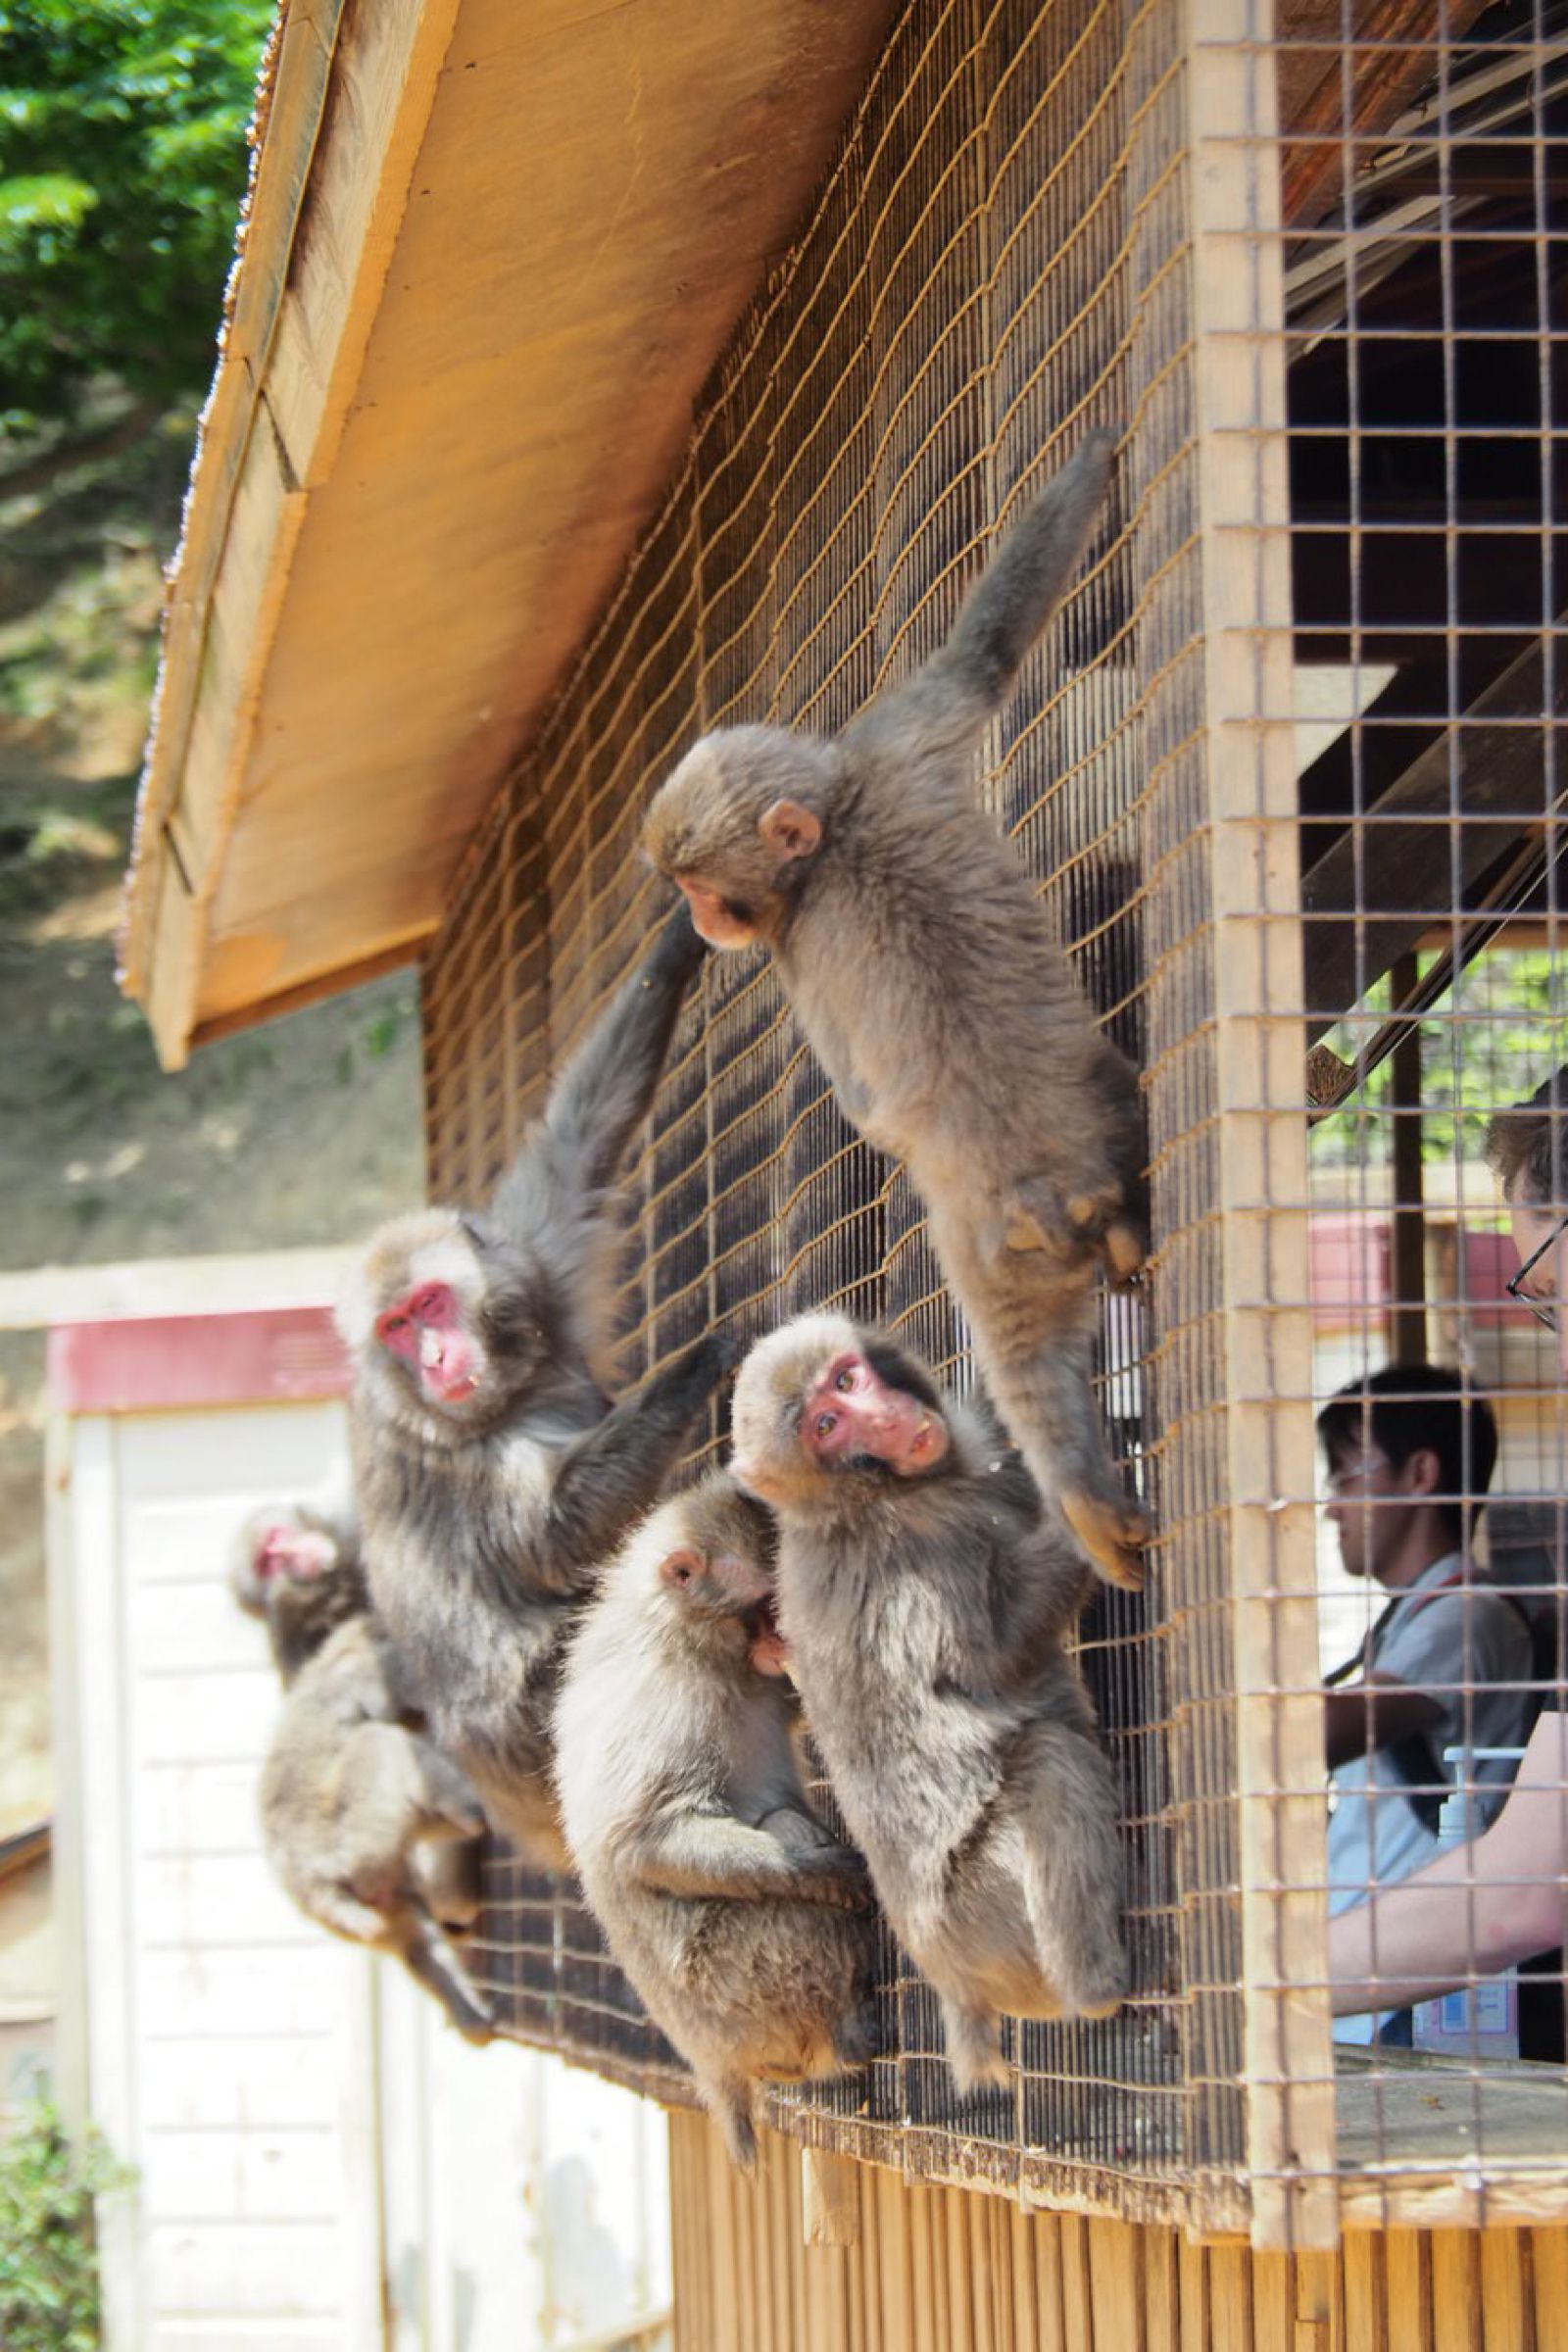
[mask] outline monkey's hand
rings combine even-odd
[[[651,1376],[632,1396],[619,1398],[608,1416],[562,1454],[550,1497],[542,1558],[548,1561],[553,1589],[569,1592],[590,1583],[634,1520],[656,1501],[698,1417],[733,1360],[731,1341],[710,1333]]]
[[[640,969],[644,987],[662,987],[669,982],[684,987],[701,968],[709,953],[708,944],[695,929],[685,900],[680,900],[667,913]]]
[[[766,1830],[752,1827],[727,1814],[688,1811],[665,1818],[644,1834],[627,1859],[632,1873],[647,1889],[685,1899],[775,1900],[795,1899],[848,1908],[861,1908],[871,1897],[861,1857],[836,1845],[796,1853]]]

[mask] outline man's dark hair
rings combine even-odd
[[[1319,1412],[1316,1427],[1332,1471],[1371,1443],[1397,1471],[1419,1450],[1434,1451],[1440,1462],[1440,1494],[1453,1499],[1433,1501],[1454,1542],[1463,1540],[1468,1514],[1479,1515],[1494,1473],[1498,1449],[1497,1429],[1492,1409],[1483,1398],[1465,1394],[1460,1374],[1449,1369],[1423,1364],[1396,1364],[1344,1386]]]
[[[1527,1204],[1568,1209],[1568,1068],[1567,1064],[1547,1078],[1528,1101],[1496,1112],[1488,1129],[1485,1148],[1487,1159],[1494,1170],[1508,1199]]]

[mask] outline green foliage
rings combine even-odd
[[[246,172],[245,128],[271,0],[0,0],[0,428],[21,436],[73,416],[94,380],[112,378],[140,398],[172,398],[204,386],[211,372],[220,306]]]
[[[1422,1021],[1422,1156],[1428,1162],[1480,1159],[1488,1123],[1495,1110],[1524,1099],[1568,1056],[1568,974],[1561,957],[1544,950],[1501,950],[1483,953]],[[1312,1130],[1312,1157],[1315,1168],[1381,1166],[1392,1158],[1394,1065],[1387,1058],[1344,1110],[1322,1121]],[[1386,979],[1369,993],[1362,1017],[1339,1024],[1324,1041],[1348,1061],[1368,1044],[1388,1009],[1391,992]],[[1423,955],[1419,965],[1424,973],[1434,958]]]
[[[124,2184],[130,2177],[94,2134],[78,2147],[71,2145],[52,2103],[42,2096],[24,2110],[13,2131],[0,2144],[0,2343],[7,2352],[93,2352],[100,2340],[100,2295],[92,2211],[94,2194]]]

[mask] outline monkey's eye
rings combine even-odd
[[[836,1391],[842,1394],[850,1393],[854,1385],[854,1367],[845,1367],[837,1376],[833,1384]]]
[[[408,1328],[409,1317],[400,1311],[383,1318],[380,1326],[383,1336],[389,1337],[399,1334]]]
[[[814,1424],[813,1433],[816,1438],[823,1439],[829,1437],[838,1425],[838,1415],[829,1412],[818,1415]]]

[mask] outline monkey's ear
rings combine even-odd
[[[694,1576],[701,1573],[703,1564],[700,1555],[690,1547],[684,1547],[665,1556],[660,1563],[660,1575],[662,1582],[678,1589],[686,1587]]]
[[[764,844],[783,859],[797,859],[811,856],[820,844],[822,827],[818,818],[799,803],[788,799],[779,799],[765,810],[759,821],[759,832]]]

